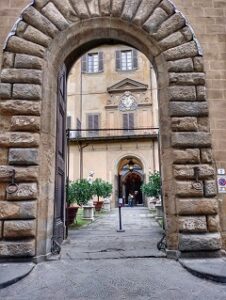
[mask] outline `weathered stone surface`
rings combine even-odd
[[[29,200],[36,199],[38,195],[38,190],[37,183],[20,183],[22,184],[18,184],[18,190],[13,194],[7,194],[7,200],[24,200],[28,199]]]
[[[170,100],[175,101],[196,101],[196,87],[194,86],[170,86],[169,88],[169,92]],[[178,74],[180,74],[179,72]]]
[[[42,82],[42,71],[38,70],[20,69],[3,69],[1,73],[1,78],[2,82],[11,83],[34,83],[41,84]]]
[[[0,244],[0,256],[5,257],[11,256],[12,257],[31,257],[35,255],[35,240],[31,240],[27,241],[19,241],[11,242],[1,241]]]
[[[207,100],[207,96],[206,87],[204,86],[198,86],[196,87],[197,91],[197,100],[202,101],[203,101]]]
[[[111,13],[111,0],[100,0],[100,7],[101,15],[104,16],[109,16]]]
[[[207,225],[206,218],[207,217],[203,216],[195,217],[180,217],[179,220],[179,228],[180,232],[198,233],[207,232]]]
[[[40,138],[39,134],[22,133],[18,133],[8,132],[9,133],[1,134],[0,135],[0,146],[5,147],[35,147],[39,146]]]
[[[207,216],[207,220],[208,228],[209,232],[219,232],[220,230],[220,222],[219,215],[215,215],[213,216]]]
[[[34,84],[14,84],[13,87],[13,98],[15,99],[34,100],[40,100],[42,97],[42,89],[40,85]]]
[[[29,69],[38,69],[38,70],[42,69],[43,65],[43,60],[41,58],[34,56],[23,54],[16,54],[15,59],[15,66],[16,68]]]
[[[25,21],[29,24],[36,28],[42,32],[48,35],[53,38],[58,32],[58,30],[54,24],[52,23],[44,16],[37,10],[32,6],[31,6],[24,10],[22,15]]]
[[[161,47],[163,51],[168,49],[173,48],[184,43],[185,41],[185,39],[183,35],[180,31],[174,33],[169,36],[168,36],[159,42],[159,44]]]
[[[48,46],[52,39],[48,36],[46,35],[42,32],[30,25],[27,27],[22,35],[23,39],[24,37],[25,39],[43,46],[44,47],[48,47]]]
[[[70,2],[80,18],[82,19],[90,17],[89,16],[89,12],[85,3],[84,0],[71,0]]]
[[[169,73],[169,75],[170,83],[180,85],[204,85],[205,83],[205,74],[203,73],[196,73],[192,72],[194,73]]]
[[[161,24],[168,18],[168,14],[162,8],[158,7],[157,7],[152,14],[144,24],[143,27],[146,30],[151,34],[156,33]]]
[[[179,215],[214,215],[218,213],[218,203],[216,199],[177,199],[177,211]]]
[[[181,31],[184,36],[186,41],[189,42],[193,40],[193,36],[194,36],[193,32],[190,27],[186,26],[182,28]]]
[[[0,240],[2,238],[3,226],[3,222],[1,220],[0,222]]]
[[[166,60],[177,60],[179,59],[193,57],[198,55],[198,48],[195,42],[193,41],[186,43],[171,49],[165,51],[164,54]]]
[[[204,163],[211,163],[213,162],[213,158],[212,149],[208,148],[206,149],[201,149],[201,161]]]
[[[9,68],[13,67],[14,59],[15,54],[10,52],[5,52],[3,53],[2,64],[2,68]]]
[[[133,17],[135,13],[137,10],[138,6],[140,3],[140,1],[139,0],[131,1],[133,2],[126,0],[125,3],[122,13],[121,17],[126,20],[130,21]]]
[[[215,170],[212,166],[208,165],[174,165],[174,174],[175,178],[180,179],[195,179],[195,172],[194,168],[198,168],[199,170],[199,178],[202,179],[208,179],[209,177],[213,177],[215,174]]]
[[[5,219],[32,219],[36,218],[37,206],[37,202],[35,201],[22,201],[14,202],[4,201],[0,201],[0,219],[4,220]]]
[[[173,162],[178,164],[193,163],[199,163],[200,161],[200,150],[198,149],[187,149],[185,150],[174,150],[173,153],[174,157]]]
[[[34,5],[35,5],[36,8],[41,8],[46,5],[49,1],[50,0],[36,0]]]
[[[43,58],[44,57],[45,49],[43,46],[39,45],[21,38],[16,36],[13,36],[9,38],[7,45],[7,50],[11,51],[15,53],[19,53],[31,55],[41,57],[39,58]]]
[[[172,146],[175,147],[183,148],[192,147],[197,147],[204,148],[210,146],[211,146],[211,136],[209,133],[201,132],[194,132],[192,133],[172,133]]]
[[[9,149],[9,164],[16,165],[38,165],[39,160],[38,157],[38,149],[32,149],[34,148],[27,149],[29,148],[24,149],[18,148],[11,148],[13,149]]]
[[[28,220],[24,221],[19,220],[15,221],[5,221],[4,224],[4,229],[3,234],[4,238],[8,239],[33,237],[35,236],[36,225],[36,221],[34,220]]]
[[[185,58],[187,59],[182,59],[174,61],[169,61],[168,64],[168,70],[171,72],[193,72],[194,68],[193,66],[193,62],[191,58]]]
[[[40,130],[40,117],[30,116],[13,116],[11,120],[11,130],[14,131],[31,131],[36,132]]]
[[[176,195],[182,197],[202,197],[203,195],[203,185],[201,181],[200,186],[196,187],[195,182],[196,181],[176,181]]]
[[[172,130],[175,131],[197,131],[198,129],[198,122],[196,117],[191,117],[175,118],[176,117],[172,118]]]
[[[7,100],[9,101],[0,102],[0,107],[1,113],[3,113],[11,115],[32,115],[39,116],[41,113],[41,103],[39,102],[28,101],[16,100]]]
[[[120,17],[121,15],[122,10],[125,2],[125,0],[112,0],[112,15],[116,17]]]
[[[140,5],[134,18],[133,21],[134,22],[140,25],[141,24],[148,18],[161,1],[162,0],[151,0],[153,1],[147,0],[143,0]],[[113,4],[115,1],[113,0]]]
[[[27,182],[26,181],[38,181],[39,169],[38,167],[31,167],[21,168],[3,165],[0,165],[0,182],[7,182],[11,181],[13,169],[14,169],[16,173],[15,175],[17,183],[19,181]]]
[[[69,25],[69,24],[62,14],[59,11],[53,3],[49,2],[46,6],[42,8],[41,12],[56,26],[59,30],[63,30],[67,28]]]
[[[214,180],[206,180],[204,184],[204,189],[206,198],[207,197],[213,197],[217,195],[217,188],[216,181]]]
[[[196,72],[203,72],[204,70],[204,66],[203,57],[194,57],[193,62],[194,60],[194,68]]]
[[[99,5],[99,0],[85,0],[85,2],[86,2],[90,13],[92,17],[96,17],[100,16]]]
[[[161,25],[156,34],[154,34],[154,37],[158,40],[160,40],[168,36],[169,36],[180,29],[185,25],[185,20],[181,14],[179,13],[175,13],[177,14],[174,14],[164,22]]]
[[[12,85],[10,84],[4,83],[0,83],[0,99],[10,99],[11,97],[11,93]]]
[[[64,0],[62,3],[62,0],[52,0],[52,1],[56,6],[61,13],[65,18],[67,20],[73,23],[79,20],[78,16],[74,9],[72,7],[70,0]]]
[[[206,251],[219,250],[221,247],[221,238],[219,233],[215,233],[211,234],[180,234],[179,239],[179,249],[182,251]]]
[[[208,106],[206,102],[185,102],[179,101],[181,102],[172,102],[169,104],[170,108],[170,115],[173,116],[183,117],[184,116],[208,116]]]

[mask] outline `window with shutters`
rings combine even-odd
[[[123,130],[124,134],[133,134],[134,130],[134,113],[125,113],[127,114],[123,114]]]
[[[120,50],[122,51],[117,50],[116,53],[116,70],[119,71],[130,71],[138,68],[138,63],[137,50],[133,49],[128,49],[130,50]]]
[[[77,136],[77,137],[81,137],[81,122],[77,117],[76,122]]]
[[[100,117],[99,116],[101,115],[97,114],[88,114],[87,117],[87,128],[89,129],[88,132],[88,136],[90,137],[94,137],[99,135],[99,131],[98,133],[97,129],[99,129],[99,121]],[[94,129],[96,130],[92,130],[93,129]]]
[[[98,52],[94,53],[88,53],[82,57],[82,72],[85,73],[96,73],[103,72],[103,52]]]

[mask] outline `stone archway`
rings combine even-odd
[[[10,34],[5,46],[1,76],[1,100],[0,104],[1,118],[4,124],[0,139],[0,146],[5,148],[5,164],[0,167],[1,192],[0,211],[0,257],[36,256],[39,260],[50,252],[53,227],[53,218],[56,128],[56,80],[59,69],[65,61],[69,68],[72,62],[88,49],[103,43],[115,41],[127,43],[141,51],[149,58],[156,70],[158,85],[160,117],[160,138],[164,203],[168,249],[185,252],[208,251],[215,252],[221,248],[221,239],[219,231],[218,206],[216,198],[216,187],[211,146],[211,138],[208,125],[208,112],[202,56],[199,45],[192,30],[180,12],[167,0],[64,0],[37,0],[24,10],[18,23]],[[10,180],[13,168],[16,172],[16,179],[19,184],[19,190],[13,194],[6,194],[6,182]]]

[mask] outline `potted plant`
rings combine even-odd
[[[103,201],[100,201],[100,197],[106,198],[110,196],[112,192],[112,185],[109,183],[99,178],[96,178],[92,184],[93,191],[93,195],[97,196],[97,201],[94,201],[95,210],[98,211],[100,211],[102,207],[103,203]]]
[[[77,211],[78,213],[79,206],[80,205],[76,204],[76,200],[74,192],[74,183],[72,182],[71,184],[70,182],[67,188],[67,214],[66,212],[67,218],[67,225],[73,224],[75,219],[76,219]]]
[[[154,171],[156,172],[150,174],[148,183],[144,183],[141,187],[142,192],[148,197],[152,197],[155,199],[155,203],[159,200],[161,192],[161,181],[160,174],[158,171]]]

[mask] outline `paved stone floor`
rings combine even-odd
[[[144,208],[123,208],[123,216],[125,233],[117,233],[117,209],[110,214],[100,218],[85,228],[70,232],[71,242],[64,246],[60,260],[46,262],[38,264],[30,275],[17,283],[0,291],[0,299],[37,300],[45,299],[108,300],[134,299],[143,300],[154,299],[163,300],[168,299],[187,300],[226,300],[226,285],[218,284],[195,277],[186,271],[178,262],[166,259],[163,253],[156,250],[156,242],[161,238],[161,231],[155,221],[151,219],[148,211]]]

